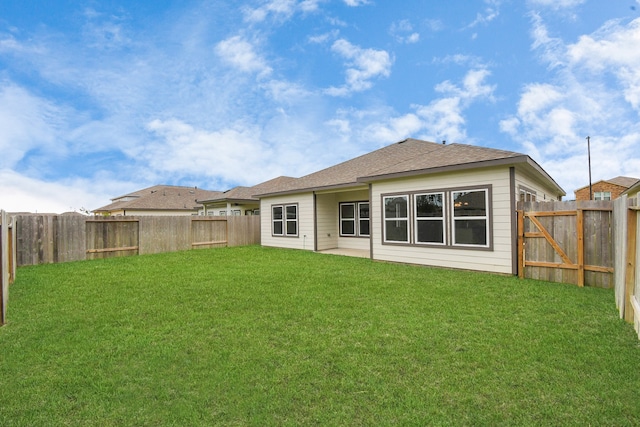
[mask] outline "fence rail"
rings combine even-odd
[[[260,243],[260,221],[258,216],[201,217],[175,216],[108,217],[102,218],[77,215],[43,215],[30,214],[17,216],[17,265],[21,266],[141,254],[149,254],[193,249],[256,244]]]

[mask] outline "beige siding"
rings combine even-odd
[[[314,218],[313,193],[298,194],[263,198],[260,203],[261,221],[261,241],[263,246],[268,246],[297,249],[314,250]],[[272,236],[272,219],[271,206],[282,204],[293,204],[298,203],[298,236],[294,237],[276,236]]]
[[[494,272],[508,274],[512,272],[512,245],[509,167],[503,167],[456,173],[447,173],[375,183],[373,186],[371,206],[373,250],[373,258],[379,260]],[[492,250],[480,250],[445,247],[431,247],[382,244],[382,194],[391,193],[467,188],[486,185],[491,185],[492,215],[492,231],[491,235],[493,246]],[[414,224],[410,224],[411,233]]]
[[[240,211],[240,215],[250,215],[254,210],[259,208],[259,203],[244,203],[240,204],[236,203],[218,203],[206,205],[204,210],[200,210],[198,214],[210,216],[233,215],[233,211]]]
[[[339,203],[344,202],[363,202],[369,200],[369,190],[367,188],[362,190],[339,193],[336,196],[336,201],[334,209],[335,211],[336,234],[338,237],[338,243],[337,247],[343,249],[348,249],[369,250],[370,246],[370,239],[366,237],[339,237]]]
[[[320,194],[316,196],[317,226],[317,237],[318,243],[317,248],[319,251],[336,248],[338,247],[339,230],[338,225],[338,203],[334,192],[329,194]]]
[[[515,181],[516,201],[519,201],[520,193],[520,188],[525,188],[533,191],[536,195],[536,201],[557,201],[560,195],[556,193],[556,189],[547,183],[540,180],[539,176],[535,176],[521,168],[516,168],[515,175]]]

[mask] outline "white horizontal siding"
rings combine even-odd
[[[318,243],[318,250],[323,250],[336,248],[353,249],[369,249],[369,239],[356,237],[340,237],[339,210],[339,204],[345,202],[361,202],[369,200],[369,192],[367,187],[366,189],[353,191],[345,191],[333,193],[324,193],[316,195],[317,211],[317,223],[318,231],[317,235]]]
[[[338,237],[339,233],[338,224],[338,206],[335,193],[316,195],[317,229],[317,241],[318,239],[317,249],[321,251],[338,247]]]
[[[373,184],[371,213],[372,219],[373,258],[380,260],[465,269],[504,273],[512,273],[512,241],[509,167],[502,167],[473,171],[445,173],[420,177],[386,181]],[[423,191],[455,189],[491,185],[492,215],[492,228],[493,250],[474,250],[446,247],[435,247],[390,245],[382,243],[382,194]]]
[[[268,246],[296,249],[315,250],[313,219],[314,217],[313,196],[312,192],[303,194],[289,195],[263,198],[260,203],[261,221],[261,245]],[[298,203],[298,236],[294,237],[286,236],[272,236],[272,212],[271,207],[274,205],[293,204]]]
[[[335,210],[337,215],[336,224],[338,228],[338,235],[339,233],[339,203],[348,202],[363,202],[369,200],[369,190],[367,188],[362,190],[337,193],[336,196],[336,201]],[[366,237],[338,237],[338,248],[345,249],[370,250],[370,240]]]
[[[516,201],[519,201],[519,187],[523,186],[535,192],[537,201],[557,201],[559,194],[556,193],[557,190],[552,186],[542,181],[538,178],[522,168],[516,168],[515,179]]]

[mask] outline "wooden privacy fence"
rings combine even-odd
[[[575,202],[518,202],[518,272],[521,277],[605,288],[613,288],[614,257],[612,235],[613,223],[613,203],[606,201],[595,201]]]
[[[629,199],[624,196],[614,201],[614,222],[615,228],[614,243],[615,261],[616,261],[614,278],[616,303],[621,317],[633,324],[640,339],[640,283],[640,254],[637,245],[637,241],[640,236],[640,219],[638,215],[639,205],[638,199]]]
[[[6,324],[6,316],[8,304],[9,285],[14,281],[16,274],[17,261],[16,252],[16,248],[15,218],[9,217],[3,209],[0,213],[0,326]]]
[[[192,249],[247,245],[260,243],[260,216],[203,217],[199,216],[88,217],[80,215],[31,215],[18,215],[17,240],[17,262],[19,266],[133,255],[169,252]]]

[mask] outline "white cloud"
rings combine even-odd
[[[309,43],[318,44],[326,43],[327,41],[335,39],[339,36],[339,31],[337,30],[332,30],[332,31],[321,34],[310,36],[308,38]]]
[[[356,7],[369,4],[369,0],[344,0],[344,3],[348,6],[352,7]]]
[[[493,102],[493,94],[495,90],[495,85],[489,85],[484,82],[492,74],[486,69],[472,69],[462,78],[462,85],[457,85],[448,80],[440,83],[434,87],[436,91],[448,95],[446,99],[455,99],[456,103],[447,102],[448,105],[460,105],[461,108],[466,108],[470,102],[480,98],[484,98]]]
[[[500,129],[518,142],[557,179],[573,197],[572,191],[588,183],[586,136],[592,136],[592,171],[594,180],[607,179],[620,175],[640,176],[640,121],[638,115],[640,111],[640,38],[640,18],[625,25],[618,22],[608,22],[593,34],[583,35],[576,43],[566,43],[559,39],[550,37],[540,16],[535,15],[533,21],[533,46],[542,61],[547,63],[554,74],[554,83],[531,83],[523,87],[516,113],[500,122]]]
[[[118,184],[112,183],[107,184],[103,183],[99,185],[95,182],[91,183],[86,181],[53,182],[40,180],[27,177],[17,172],[7,169],[0,169],[0,209],[10,212],[61,213],[71,211],[79,212],[93,209],[106,204],[113,195],[109,195],[109,189],[120,188]]]
[[[472,23],[467,26],[467,28],[472,28],[476,26],[481,24],[485,25],[488,24],[498,17],[500,13],[499,8],[502,0],[484,0],[487,6],[483,12],[476,14],[476,19]]]
[[[403,43],[410,44],[417,43],[420,39],[420,34],[414,31],[413,25],[411,24],[409,20],[400,20],[402,21],[393,22],[390,28],[389,32],[399,43]]]
[[[362,119],[372,123],[365,126],[364,137],[381,143],[400,140],[407,137],[418,137],[433,141],[446,140],[450,142],[471,142],[467,136],[465,127],[466,121],[464,111],[476,102],[486,101],[493,102],[493,93],[496,87],[486,83],[486,79],[491,75],[487,69],[472,69],[467,72],[460,85],[447,81],[441,83],[436,86],[436,91],[444,95],[440,98],[436,99],[425,105],[413,105],[415,112],[389,118],[385,116],[386,112],[382,112],[376,117],[367,117]]]
[[[529,3],[534,6],[540,6],[549,8],[553,10],[566,9],[570,9],[585,3],[586,0],[529,0]]]
[[[245,21],[253,23],[263,22],[270,16],[279,21],[284,21],[290,19],[296,12],[309,13],[316,12],[319,8],[319,4],[327,0],[304,0],[299,2],[296,0],[270,0],[265,2],[262,6],[256,8],[246,7],[243,9]]]
[[[261,56],[256,53],[254,46],[241,36],[234,36],[218,43],[215,47],[215,52],[225,61],[231,65],[244,72],[252,72],[261,75],[266,75],[270,74],[272,70]]]
[[[640,110],[640,17],[626,25],[622,25],[616,21],[608,22],[595,34],[582,36],[577,42],[567,47],[569,64],[572,67],[583,72],[598,75],[604,72],[609,72],[616,76],[623,90],[625,99],[635,110]]]
[[[533,39],[532,49],[540,52],[541,58],[544,62],[548,63],[551,68],[563,65],[566,60],[566,49],[562,40],[558,38],[554,38],[550,36],[547,28],[540,15],[536,13],[531,13],[532,23],[531,35]]]
[[[371,80],[377,77],[388,77],[391,73],[391,68],[393,61],[389,53],[383,50],[368,49],[364,49],[354,45],[343,39],[339,39],[332,44],[332,50],[347,60],[346,64],[347,68],[346,73],[346,84],[339,88],[331,88],[327,90],[328,94],[336,96],[343,96],[353,92],[363,91],[371,88],[373,84]]]
[[[193,173],[224,183],[236,182],[240,185],[252,185],[278,175],[278,164],[274,165],[272,148],[262,141],[262,131],[255,126],[239,123],[235,126],[212,131],[201,129],[178,119],[162,120],[156,119],[147,124],[147,129],[157,137],[157,143],[147,145],[141,155],[152,170],[161,171],[164,176],[187,176]]]
[[[0,159],[0,167],[14,167],[30,150],[37,149],[47,151],[65,149],[64,145],[57,138],[60,132],[58,128],[60,119],[60,113],[56,106],[45,100],[31,94],[19,86],[6,82],[0,82],[0,151],[2,155]]]

